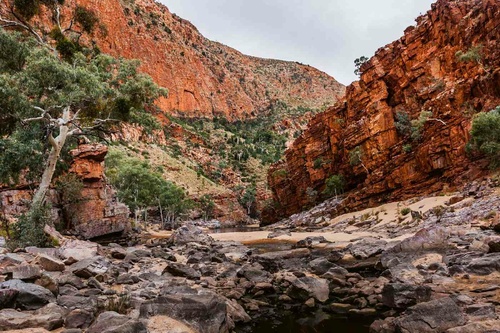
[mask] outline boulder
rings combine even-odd
[[[312,297],[319,301],[323,303],[329,299],[329,284],[328,280],[308,276],[298,278],[294,277],[292,278],[288,277],[287,279],[291,284],[286,293],[289,296],[294,299],[305,301]]]
[[[68,240],[59,248],[60,255],[65,259],[73,259],[77,261],[94,258],[98,255],[98,244],[92,242],[77,240]]]
[[[90,278],[90,277],[106,273],[110,265],[110,264],[104,257],[97,256],[97,257],[85,259],[78,262],[70,266],[70,270],[77,276],[83,278]]]
[[[370,258],[383,252],[387,246],[387,241],[369,237],[366,238],[348,246],[350,253],[357,259],[361,260]]]
[[[148,333],[146,326],[140,321],[132,319],[124,315],[119,314],[111,311],[107,311],[100,314],[96,320],[89,328],[86,333]]]
[[[325,274],[328,270],[336,265],[324,258],[318,258],[309,262],[308,266],[312,273],[313,273],[317,275],[321,275]]]
[[[64,271],[65,269],[65,264],[61,261],[49,255],[43,253],[38,255],[37,260],[39,264],[44,270],[49,271]]]
[[[160,315],[164,315],[179,320],[186,322],[197,331],[201,333],[228,333],[231,328],[228,324],[227,307],[225,299],[212,292],[204,290],[185,289],[182,294],[179,290],[174,294],[166,294],[157,298],[143,303],[140,308],[140,317],[147,318]]]
[[[409,284],[397,283],[393,283],[385,285],[382,291],[382,301],[384,305],[393,308],[404,309],[414,305],[418,303],[424,302],[428,302],[430,300],[432,291],[429,286],[417,286]]]
[[[184,225],[174,231],[169,240],[169,244],[177,246],[182,245],[189,243],[197,243],[206,245],[210,245],[214,242],[213,238],[208,235],[204,233],[202,229],[191,225]]]
[[[407,333],[440,333],[445,331],[448,329],[464,325],[467,321],[465,316],[455,302],[450,297],[446,297],[427,302],[421,303],[409,308],[404,315],[396,319],[395,323],[398,330]]]
[[[17,291],[17,295],[15,301],[15,306],[27,310],[34,310],[38,309],[42,307],[46,304],[50,302],[54,302],[55,298],[53,294],[47,289],[37,285],[36,284],[26,283],[20,280],[14,280],[16,279],[0,283],[0,290],[4,289]]]
[[[189,266],[183,264],[170,262],[164,270],[162,274],[167,273],[168,273],[174,276],[181,277],[185,277],[192,280],[199,279],[201,276],[200,272]]]
[[[32,280],[36,279],[40,277],[42,273],[40,267],[36,265],[23,264],[13,267],[11,270],[12,275],[13,279],[26,280]]]
[[[34,312],[20,312],[13,309],[8,309],[0,310],[0,330],[14,330],[30,328],[43,328],[49,330],[57,329],[63,325],[65,311],[54,304],[51,304]]]

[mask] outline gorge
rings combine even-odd
[[[139,70],[150,75],[156,84],[169,89],[169,94],[144,107],[139,119],[130,118],[110,128],[107,137],[81,137],[57,162],[62,166],[47,194],[48,212],[39,231],[49,239],[51,247],[12,242],[22,232],[15,223],[25,223],[36,181],[30,175],[37,165],[22,169],[18,182],[0,182],[0,331],[21,333],[138,332],[214,333],[221,332],[327,332],[332,331],[386,333],[476,333],[500,331],[498,278],[500,273],[500,178],[494,163],[499,151],[500,109],[500,3],[495,0],[440,0],[396,41],[379,49],[361,68],[360,80],[346,87],[319,70],[299,63],[255,58],[203,37],[191,23],[170,12],[167,7],[150,0],[96,0],[36,1],[40,8],[29,20],[18,15],[22,0],[0,0],[1,49],[7,48],[11,30],[31,29],[45,40],[40,47],[61,53],[61,38],[53,40],[55,24],[72,30],[94,20],[100,24],[89,34],[81,33],[73,46],[83,47],[70,65],[105,54],[142,61]],[[0,152],[7,157],[9,144],[17,142],[9,122],[26,131],[30,122],[11,120],[10,98],[0,101]],[[471,129],[484,114],[489,122],[488,150],[480,150]],[[23,65],[11,70],[0,55],[0,92],[5,95],[15,71],[23,72]],[[263,222],[247,231],[225,232],[224,227],[246,225]],[[182,212],[175,211],[165,192],[183,200]],[[150,191],[141,207],[138,184]],[[40,94],[43,103],[59,87],[55,86]],[[30,150],[33,159],[45,155],[44,147]],[[87,20],[75,20],[78,9]],[[103,97],[97,104],[107,111]],[[164,213],[174,216],[166,224]],[[45,128],[46,137],[55,129]]]

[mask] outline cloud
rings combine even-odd
[[[192,22],[205,37],[221,42],[246,54],[261,57],[296,61],[311,65],[331,75],[344,84],[348,84],[357,78],[353,73],[354,68],[353,61],[360,56],[372,56],[377,49],[399,38],[407,26],[415,24],[413,19],[429,10],[433,0],[311,0],[307,1],[297,0],[161,0],[171,11]]]

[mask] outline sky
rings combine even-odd
[[[435,0],[256,0],[159,0],[174,13],[192,22],[205,37],[234,48],[248,55],[267,58],[295,61],[310,65],[327,73],[346,85],[357,79],[354,73],[354,59],[363,56],[371,57],[377,49],[401,37],[406,27],[415,24],[415,18],[428,11]]]

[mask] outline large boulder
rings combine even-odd
[[[53,330],[62,326],[64,322],[64,316],[66,311],[54,304],[50,304],[45,307],[33,312],[22,312],[12,309],[8,309],[0,310],[0,331],[7,330],[15,330],[29,328],[43,328],[49,330]]]
[[[4,289],[17,291],[17,295],[15,299],[15,306],[27,310],[35,310],[40,308],[50,302],[54,302],[55,298],[53,294],[47,289],[38,285],[24,282],[20,280],[14,280],[16,279],[0,283],[0,290]]]
[[[326,302],[329,298],[329,284],[328,280],[314,277],[310,276],[306,276],[298,278],[292,275],[293,276],[287,276],[286,280],[290,282],[290,286],[287,291],[287,295],[294,299],[305,301],[312,297],[321,302]]]
[[[398,330],[405,333],[439,333],[444,332],[448,329],[464,325],[467,321],[466,317],[456,303],[451,298],[447,297],[427,302],[418,304],[408,309],[403,316],[396,319],[395,323]]]
[[[382,301],[384,305],[393,308],[405,309],[418,303],[430,301],[432,289],[428,286],[416,286],[411,284],[395,283],[385,285],[382,291]]]
[[[122,315],[112,311],[108,311],[100,314],[96,321],[91,325],[87,331],[87,333],[148,333],[146,326],[139,320],[132,319],[124,315]]]
[[[177,246],[182,245],[189,243],[197,243],[205,245],[209,245],[214,242],[213,238],[208,235],[204,233],[202,229],[191,225],[184,225],[174,231],[169,240],[169,244]]]
[[[228,326],[227,307],[225,299],[212,292],[204,290],[197,290],[184,288],[184,290],[173,290],[171,295],[167,293],[157,298],[143,303],[140,308],[140,317],[147,318],[162,315],[186,322],[200,333],[227,333],[232,328]]]
[[[353,244],[351,244],[347,247],[351,254],[357,259],[364,260],[379,254],[383,252],[387,246],[387,241],[369,237],[361,240]]]
[[[102,257],[98,256],[97,257],[85,259],[78,262],[70,266],[70,270],[77,276],[83,278],[89,278],[98,275],[106,273],[110,265],[109,261]]]
[[[66,240],[59,250],[60,255],[65,259],[71,259],[75,261],[79,261],[81,260],[95,258],[98,254],[98,244],[90,242],[78,240]]]

